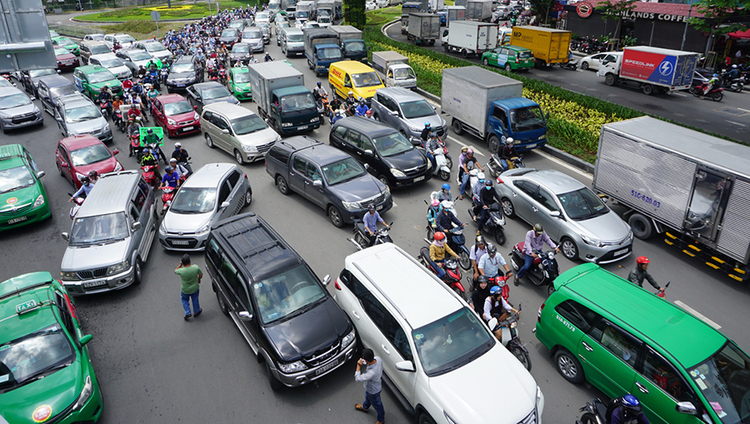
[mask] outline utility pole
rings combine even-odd
[[[688,29],[689,21],[691,14],[693,3],[690,3],[688,15],[685,25],[683,34],[682,39],[681,46],[680,50],[684,50],[684,47],[686,39],[686,34]]]

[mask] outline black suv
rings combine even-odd
[[[293,387],[309,383],[339,367],[354,355],[356,334],[353,325],[325,288],[331,277],[326,275],[322,283],[301,257],[261,218],[252,213],[246,213],[220,222],[211,230],[205,252],[206,263],[221,311],[232,319],[260,361],[265,363],[271,388],[277,390],[284,386]]]
[[[371,119],[356,116],[342,119],[335,123],[330,133],[329,140],[330,144],[349,153],[361,163],[369,165],[368,170],[385,184],[395,187],[408,186],[428,180],[432,177],[432,164],[422,149],[417,149],[403,135],[393,128]]]
[[[176,91],[184,91],[190,85],[204,81],[204,71],[202,65],[196,56],[190,55],[179,57],[170,67],[166,82],[167,92],[170,93]]]

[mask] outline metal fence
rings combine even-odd
[[[61,35],[70,36],[74,37],[81,38],[88,34],[104,34],[105,32],[99,29],[87,26],[67,25],[49,23],[49,29],[55,31]]]

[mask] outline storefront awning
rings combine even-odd
[[[728,33],[727,35],[732,38],[735,39],[750,39],[750,29],[749,29],[745,31],[740,31],[732,33]]]

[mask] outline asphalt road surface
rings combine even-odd
[[[309,424],[336,423],[373,423],[376,416],[355,411],[353,405],[363,400],[363,387],[353,381],[354,361],[309,386],[272,392],[264,370],[232,322],[220,313],[206,274],[200,296],[204,314],[185,323],[179,298],[180,282],[173,272],[181,255],[164,251],[156,240],[144,269],[144,281],[140,286],[105,294],[76,298],[77,306],[85,331],[95,336],[90,348],[104,398],[103,423],[181,423],[229,422]],[[660,283],[672,282],[666,295],[669,301],[682,301],[722,327],[722,331],[750,352],[747,304],[749,288],[726,277],[668,247],[659,237],[646,242],[635,240],[634,255],[606,268],[624,277],[635,264],[635,255],[647,255],[652,261],[650,270]],[[43,180],[50,199],[53,216],[50,220],[0,235],[4,249],[0,264],[0,281],[27,272],[46,270],[57,276],[66,244],[59,234],[70,229],[68,194],[73,188],[55,172],[54,148],[61,135],[53,118],[46,114],[44,126],[0,135],[0,144],[19,143],[27,147],[47,175]],[[253,211],[266,219],[308,262],[320,278],[329,273],[334,278],[342,270],[345,256],[354,252],[354,246],[345,239],[351,236],[351,227],[335,229],[321,209],[296,195],[281,196],[261,162],[242,166],[250,178],[255,200],[245,211]],[[557,372],[548,353],[531,332],[536,322],[536,311],[545,299],[545,290],[524,283],[519,287],[511,286],[511,302],[524,304],[519,335],[530,350],[534,376],[546,396],[545,423],[572,423],[579,415],[578,408],[593,397],[603,396],[598,390],[586,385],[575,386],[566,382]],[[423,201],[444,182],[432,180],[423,185],[394,192],[395,207],[384,215],[385,221],[394,222],[392,233],[395,243],[416,256],[424,243],[425,206]],[[199,134],[179,140],[192,156],[194,170],[210,162],[231,162],[232,156],[208,148]],[[527,153],[525,160],[528,167],[559,169],[588,184],[591,176],[539,153]],[[449,135],[449,150],[456,159],[462,145],[474,146],[481,164],[488,160],[487,146],[475,138]],[[389,424],[413,422],[388,389],[382,392]],[[522,240],[529,226],[517,220],[507,220],[507,244],[498,248],[507,260],[512,244]],[[127,157],[128,145],[124,135],[116,130],[113,146],[122,152],[118,156],[126,169],[138,169],[135,160]],[[312,89],[318,79],[307,69],[304,58],[289,59],[305,76],[306,85]],[[509,389],[498,380],[493,393],[464,393],[493,402]],[[330,125],[325,125],[309,135],[327,142]],[[458,203],[458,219],[467,220],[468,200]],[[267,48],[275,59],[282,59],[274,39]],[[562,271],[575,265],[559,255]],[[194,254],[194,262],[204,267],[203,254]],[[427,293],[413,301],[429,303],[431,296]],[[556,69],[556,75],[576,75],[580,74]],[[243,106],[255,111],[255,104],[246,101]],[[469,223],[467,234],[472,234],[476,227]],[[455,172],[451,183],[456,193]],[[502,411],[498,411],[498,422],[502,422]],[[174,140],[167,140],[167,152]],[[688,338],[685,343],[701,343]]]

